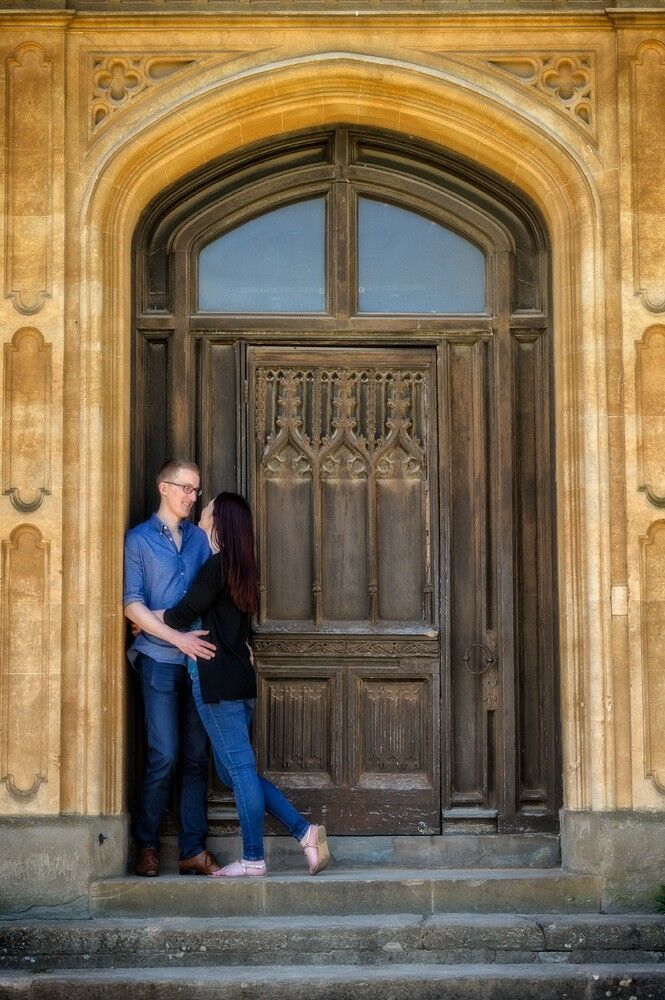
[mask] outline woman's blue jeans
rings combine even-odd
[[[249,861],[264,860],[264,817],[266,811],[282,823],[294,838],[301,840],[306,834],[310,825],[275,785],[258,774],[250,736],[250,726],[255,704],[254,700],[221,701],[207,704],[202,701],[197,669],[191,669],[192,691],[201,720],[209,736],[216,768],[222,781],[233,790],[240,821],[243,843],[243,859]]]

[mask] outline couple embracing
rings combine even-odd
[[[311,875],[326,867],[330,858],[324,826],[309,824],[275,785],[258,774],[250,737],[250,725],[257,695],[250,622],[258,604],[258,584],[251,510],[245,498],[225,491],[204,506],[198,528],[187,519],[201,491],[199,470],[194,463],[172,459],[161,468],[156,479],[161,502],[156,513],[126,534],[124,610],[138,631],[128,655],[139,673],[144,703],[148,758],[133,830],[137,846],[136,875],[159,875],[159,831],[176,766],[181,758],[179,872],[225,878],[266,875],[263,836],[265,811],[279,820],[303,848]],[[206,848],[207,812],[208,740],[219,776],[233,792],[241,824],[243,858],[222,868]]]

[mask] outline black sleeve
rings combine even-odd
[[[207,560],[200,569],[184,597],[174,606],[164,612],[164,621],[168,626],[178,630],[185,631],[189,629],[194,621],[207,611],[215,602],[223,586],[221,562],[220,554],[216,553]]]

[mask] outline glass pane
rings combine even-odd
[[[419,214],[383,202],[362,198],[359,202],[359,311],[375,313],[479,313],[485,310],[485,257],[476,246],[437,223]]]
[[[325,311],[325,198],[318,198],[285,206],[258,217],[230,231],[204,248],[199,255],[199,310],[209,312],[242,313],[312,313]]]

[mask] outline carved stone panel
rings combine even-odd
[[[645,748],[645,773],[661,792],[665,792],[665,728],[662,723],[665,716],[665,672],[662,667],[665,662],[665,520],[659,520],[652,524],[646,536],[641,539],[641,591],[643,688]]]
[[[19,801],[34,798],[41,784],[48,779],[48,654],[49,632],[49,545],[37,527],[23,523],[15,528],[9,539],[2,542],[1,591],[0,735],[0,780],[4,781],[11,795]]]
[[[526,86],[533,88],[550,99],[577,124],[589,132],[594,131],[595,73],[594,56],[589,53],[527,53],[523,55],[517,53],[488,58],[487,62],[494,67],[514,77]]]
[[[25,513],[32,512],[40,506],[44,496],[50,494],[52,409],[51,404],[51,345],[46,343],[40,331],[31,327],[24,327],[16,332],[10,344],[5,344],[3,445],[2,452],[2,489],[17,509]]]
[[[475,54],[468,52],[454,52],[437,49],[438,54],[460,63],[480,66],[496,77],[509,78],[538,96],[540,100],[546,102],[576,126],[588,140],[596,141],[596,68],[595,53],[587,51],[544,50],[536,51],[491,51]]]
[[[21,313],[28,315],[37,313],[51,293],[52,200],[53,172],[53,63],[41,46],[33,43],[24,43],[7,62],[7,123],[6,198],[5,295],[13,300],[15,308]]]
[[[650,502],[659,507],[665,506],[665,326],[657,325],[649,328],[636,346],[636,424],[637,442],[638,488],[645,492]]]
[[[189,69],[194,74],[200,67],[213,64],[217,66],[232,62],[255,51],[251,49],[224,49],[216,48],[185,52],[177,49],[147,52],[126,50],[118,52],[92,52],[85,64],[85,75],[82,83],[89,141],[94,141],[105,132],[107,127],[117,115],[138,98],[175,77],[179,78]]]
[[[179,71],[193,64],[194,59],[174,54],[161,54],[146,56],[141,54],[100,55],[93,57],[92,70],[92,97],[90,105],[89,131],[92,136],[105,125],[115,113],[126,105],[136,96]]]
[[[663,267],[665,256],[665,161],[662,148],[663,112],[665,105],[665,46],[656,40],[641,44],[632,62],[631,74],[632,154],[633,180],[633,248],[635,289],[646,308],[653,312],[665,311],[665,271]]]

